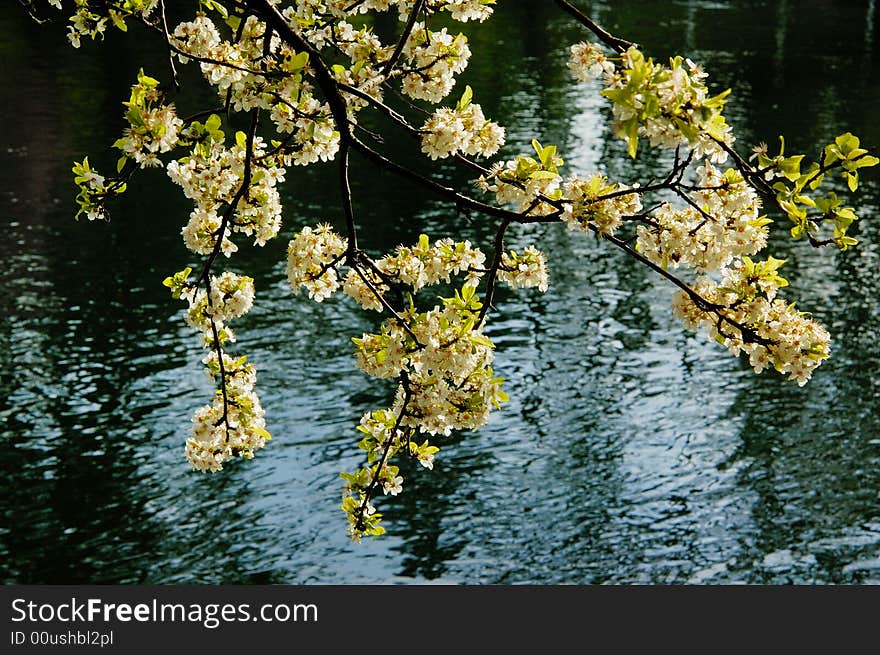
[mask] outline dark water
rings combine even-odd
[[[75,53],[64,45],[58,29],[30,25],[14,2],[0,8],[3,148],[0,152],[0,424],[2,480],[0,579],[6,582],[265,583],[445,582],[450,583],[880,582],[880,317],[880,233],[875,182],[867,183],[861,247],[841,255],[778,240],[803,308],[813,308],[835,335],[833,357],[803,390],[770,375],[758,376],[704,339],[684,332],[669,312],[670,287],[614,251],[558,227],[517,229],[512,244],[541,240],[553,266],[549,293],[503,293],[490,329],[512,400],[482,431],[447,440],[433,472],[411,471],[404,495],[382,502],[391,535],[355,546],[346,538],[337,473],[359,466],[355,422],[365,409],[387,405],[387,391],[353,370],[349,338],[371,325],[343,300],[316,305],[292,296],[283,278],[286,239],[302,225],[340,219],[329,170],[290,171],[283,237],[259,251],[244,246],[234,262],[257,280],[258,305],[238,326],[240,346],[257,365],[273,443],[253,461],[211,477],[190,473],[181,454],[191,412],[211,394],[194,337],[160,281],[190,261],[178,235],[189,205],[156,170],[143,175],[110,224],[74,224],[69,164],[86,153],[106,164],[121,121],[120,104],[140,65],[163,72],[161,52],[144,39],[133,46],[115,38]],[[744,146],[787,132],[790,147],[812,150],[847,128],[880,146],[880,48],[875,1],[592,2],[599,21],[658,56],[680,52],[705,63],[718,88],[736,88],[728,113]],[[548,1],[506,2],[484,30],[470,29],[475,56],[467,75],[486,111],[510,129],[509,154],[523,151],[532,137],[559,144],[574,171],[602,169],[622,179],[638,179],[647,169],[633,169],[607,128],[607,110],[589,88],[569,81],[561,48],[582,36]],[[366,170],[357,172],[354,189],[369,248],[411,241],[422,230],[486,242],[492,227],[477,218],[455,217],[450,207]]]

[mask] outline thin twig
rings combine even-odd
[[[605,44],[619,53],[623,53],[635,44],[620,38],[614,36],[605,30],[579,9],[566,0],[555,0],[557,5],[563,10],[572,16],[579,22],[591,31]]]
[[[416,0],[407,21],[401,36],[391,56],[387,61],[381,73],[384,78],[388,78],[399,60],[416,24],[418,16],[424,4],[424,0]]]
[[[171,39],[167,21],[165,5],[165,0],[159,0],[159,14],[161,22],[161,27],[168,52],[168,61],[171,73],[172,83],[174,87],[175,91],[179,91],[180,87],[178,75],[171,45]]]

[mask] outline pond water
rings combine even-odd
[[[380,501],[390,534],[356,545],[345,534],[338,473],[361,465],[354,426],[364,410],[387,405],[390,391],[354,370],[349,338],[370,328],[370,318],[342,299],[317,305],[291,293],[283,274],[286,242],[302,225],[341,220],[331,168],[290,171],[282,238],[260,250],[243,246],[234,264],[256,278],[258,304],[238,325],[240,347],[258,367],[260,391],[274,441],[254,459],[208,477],[189,472],[182,453],[191,413],[211,396],[195,337],[160,281],[191,262],[178,235],[189,204],[158,170],[143,174],[107,224],[75,223],[70,164],[85,154],[106,165],[121,122],[121,105],[140,65],[164,75],[161,49],[145,38],[130,44],[116,37],[74,53],[63,42],[62,27],[30,24],[15,2],[0,6],[1,121],[5,142],[0,150],[0,259],[0,466],[0,581],[14,583],[880,583],[880,234],[876,176],[866,181],[858,248],[842,254],[775,239],[802,307],[814,309],[834,334],[833,355],[804,389],[769,374],[758,375],[701,336],[685,332],[670,311],[671,286],[614,250],[557,226],[514,229],[510,244],[542,243],[552,267],[549,293],[501,292],[488,332],[498,345],[496,366],[512,399],[484,429],[443,440],[434,473],[408,469],[405,494]],[[848,129],[880,146],[880,47],[875,1],[620,1],[580,3],[613,32],[642,44],[656,58],[681,53],[705,64],[717,89],[735,87],[728,111],[743,148],[786,132],[790,149],[811,151]],[[465,76],[487,113],[509,128],[508,155],[525,152],[532,137],[559,145],[571,169],[633,180],[650,176],[649,163],[634,168],[608,129],[608,110],[591,86],[573,83],[565,69],[565,47],[584,35],[548,1],[507,1],[484,28],[467,27],[475,55]],[[367,167],[356,167],[354,193],[368,248],[379,251],[419,236],[461,235],[488,246],[493,226]],[[406,151],[410,144],[388,143],[389,151]],[[464,184],[448,164],[443,173]]]

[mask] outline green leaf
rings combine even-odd
[[[205,125],[205,129],[210,133],[215,132],[221,127],[222,121],[219,115],[215,114],[211,114],[211,116],[206,120]]]
[[[713,108],[722,108],[726,102],[726,97],[731,94],[732,89],[729,88],[715,96],[704,101],[703,104],[704,107]]]
[[[628,153],[631,158],[635,159],[637,154],[639,138],[638,137],[638,122],[634,119],[629,121],[628,125],[625,128],[625,137],[628,143]]]
[[[859,177],[857,172],[852,172],[850,173],[844,173],[844,177],[846,178],[848,187],[851,192],[855,192],[857,190],[859,182]]]
[[[144,86],[151,88],[157,87],[159,84],[158,80],[149,76],[145,74],[141,67],[138,74],[138,83]]]
[[[124,17],[118,12],[110,10],[109,15],[114,25],[120,30],[127,33],[127,27],[124,21]]]
[[[845,159],[850,153],[850,152],[858,148],[860,140],[849,132],[839,135],[835,140],[835,142]]]
[[[456,108],[459,112],[469,107],[472,101],[473,96],[473,92],[471,86],[467,85],[463,94],[457,104]]]
[[[846,158],[835,144],[830,144],[824,148],[824,162],[826,166],[830,166],[839,160]]]
[[[783,159],[780,165],[780,170],[785,177],[791,181],[795,181],[801,177],[800,168],[801,162],[805,155],[798,155]]]
[[[859,168],[870,167],[876,166],[880,162],[880,158],[873,156],[869,155],[865,155],[849,163],[850,170],[855,170]]]
[[[207,9],[217,11],[224,19],[228,17],[229,14],[225,7],[215,0],[200,0],[201,5]]]
[[[135,128],[142,127],[145,125],[142,114],[137,107],[132,106],[125,114],[125,119],[129,122],[131,126]]]
[[[849,247],[857,244],[859,242],[855,239],[847,236],[841,236],[843,237],[836,238],[835,241],[841,251],[846,251]]]
[[[544,148],[540,156],[541,162],[545,168],[552,169],[554,166],[554,161],[556,157],[557,149],[556,145],[549,145]]]
[[[535,138],[530,142],[533,148],[540,159],[541,159],[543,151],[543,146]]]
[[[304,69],[307,66],[309,58],[309,52],[301,52],[294,55],[291,61],[291,64],[294,70]]]

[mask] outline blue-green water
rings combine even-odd
[[[834,332],[833,356],[803,390],[772,375],[755,376],[721,349],[682,329],[669,310],[670,286],[616,251],[557,226],[517,228],[510,244],[542,243],[552,267],[548,294],[501,292],[489,331],[498,346],[496,369],[507,378],[511,402],[483,430],[446,439],[433,472],[410,470],[404,495],[381,501],[390,534],[355,546],[346,537],[337,473],[360,465],[355,425],[363,410],[388,405],[388,391],[354,370],[349,338],[370,327],[369,319],[342,299],[317,305],[293,296],[283,277],[286,240],[301,226],[341,218],[330,168],[290,171],[282,238],[260,250],[243,246],[235,264],[256,278],[258,303],[237,329],[241,348],[256,365],[273,442],[253,460],[210,477],[190,473],[181,453],[192,411],[211,396],[194,336],[160,280],[191,262],[179,237],[189,204],[158,170],[145,173],[108,224],[75,224],[69,166],[85,154],[107,164],[121,121],[121,105],[140,65],[164,75],[161,47],[144,38],[131,45],[112,35],[103,47],[66,48],[60,27],[33,26],[14,2],[0,7],[0,68],[2,76],[0,175],[0,466],[0,580],[25,583],[273,583],[440,582],[453,583],[880,582],[880,339],[880,238],[875,177],[867,182],[859,248],[840,255],[777,239],[797,295]],[[583,3],[603,24],[660,57],[679,52],[705,64],[717,88],[735,87],[728,113],[744,148],[786,132],[791,149],[814,149],[848,129],[880,146],[880,49],[874,0]],[[467,27],[475,55],[466,74],[486,112],[509,129],[508,155],[525,151],[531,138],[559,145],[572,171],[604,170],[617,179],[636,180],[650,174],[646,163],[635,169],[608,131],[608,112],[592,88],[569,80],[564,47],[584,35],[549,2],[503,0],[487,27]],[[378,251],[427,233],[461,235],[488,246],[493,226],[363,166],[355,172],[354,192],[368,247]]]

